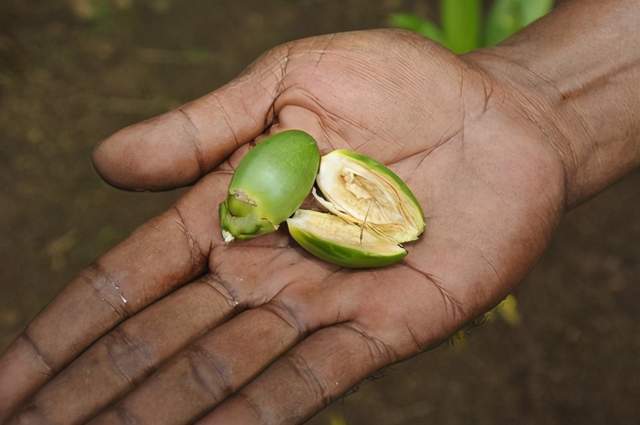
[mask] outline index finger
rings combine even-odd
[[[215,208],[223,196],[230,176],[226,174],[213,174],[193,189],[170,210],[146,223],[131,236],[82,272],[29,325],[0,359],[0,422],[27,397],[104,333],[155,300],[202,273],[205,269],[217,226]]]

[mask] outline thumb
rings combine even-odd
[[[282,63],[287,60],[283,49],[276,48],[262,57],[240,76],[215,91],[164,114],[125,128],[101,142],[93,152],[93,162],[97,172],[109,183],[119,188],[135,190],[161,190],[186,185],[196,180],[214,168],[241,145],[254,139],[269,125],[271,108],[284,73]]]

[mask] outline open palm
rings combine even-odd
[[[169,113],[123,130],[101,144],[94,155],[98,171],[112,184],[131,189],[164,189],[199,181],[171,210],[151,221],[81,274],[26,330],[0,361],[0,419],[25,398],[31,399],[13,419],[18,423],[81,423],[93,418],[92,423],[181,424],[199,419],[205,424],[297,424],[304,420],[377,369],[416,354],[442,340],[466,322],[491,307],[520,280],[542,252],[564,209],[564,170],[560,156],[549,141],[543,124],[532,119],[526,94],[494,76],[472,58],[460,58],[412,34],[395,31],[369,31],[312,38],[284,45],[267,53],[238,78],[221,89]],[[323,263],[296,246],[284,230],[254,240],[226,245],[221,241],[216,212],[238,160],[261,134],[299,128],[315,136],[322,152],[349,147],[386,163],[410,185],[425,210],[427,228],[421,239],[407,246],[409,254],[402,263],[384,269],[353,271]]]

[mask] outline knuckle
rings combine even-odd
[[[238,291],[234,290],[232,284],[218,275],[218,274],[211,273],[202,280],[202,284],[212,289],[228,303],[230,307],[235,308],[245,303],[240,298]]]
[[[199,137],[200,131],[192,114],[187,107],[183,106],[176,109],[175,112],[183,122],[182,129],[183,129],[184,139],[189,146],[193,149],[195,160],[198,167],[199,175],[204,175],[209,170],[206,164],[204,152]]]
[[[10,419],[7,425],[52,425],[52,423],[40,409],[35,404],[31,404],[23,408],[17,415]]]
[[[396,362],[401,358],[395,350],[394,350],[392,346],[386,343],[381,339],[374,336],[363,327],[351,322],[350,322],[337,325],[337,327],[348,333],[352,334],[363,342],[368,351],[371,365],[379,367]]]
[[[203,268],[206,263],[209,253],[202,249],[200,242],[196,236],[197,233],[192,230],[182,211],[178,205],[174,205],[173,209],[175,216],[175,222],[178,227],[184,236],[187,245],[191,260],[192,268],[191,273],[196,273]]]
[[[30,334],[30,328],[27,328],[21,335],[19,338],[28,348],[32,353],[34,358],[36,359],[40,366],[40,372],[44,375],[48,377],[52,377],[57,370],[56,364],[52,361]]]
[[[255,402],[252,398],[243,391],[241,391],[234,395],[234,400],[244,406],[249,411],[259,424],[267,423],[267,419],[266,419],[262,409],[259,404]]]
[[[154,360],[150,349],[147,343],[128,334],[122,326],[117,328],[108,335],[104,342],[110,364],[117,374],[130,384],[134,384],[143,376],[149,373],[152,369],[154,364]]]
[[[222,400],[232,393],[234,389],[230,379],[229,373],[224,364],[209,351],[202,347],[195,345],[186,350],[185,356],[188,362],[192,378],[196,385],[211,396],[214,400]]]
[[[121,404],[119,404],[114,407],[114,422],[124,425],[135,425],[139,424],[139,422],[125,406]]]
[[[312,397],[315,405],[324,406],[328,405],[332,399],[332,395],[326,382],[321,377],[313,367],[311,367],[303,355],[299,353],[294,352],[285,357],[285,363],[292,371],[306,390]]]
[[[101,302],[107,304],[115,313],[119,320],[123,320],[127,318],[131,315],[128,309],[128,302],[121,288],[121,282],[114,277],[98,262],[93,264],[81,274],[81,278],[94,290],[96,298]]]
[[[304,316],[300,307],[300,302],[289,297],[277,296],[260,308],[274,315],[283,322],[294,330],[299,335],[303,335],[307,333],[310,328],[308,320]]]

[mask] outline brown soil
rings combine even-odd
[[[76,272],[146,219],[163,210],[178,194],[130,194],[113,189],[99,181],[88,159],[94,143],[120,127],[161,112],[211,90],[228,80],[265,49],[287,40],[322,33],[383,26],[388,12],[405,9],[429,14],[428,2],[393,0],[370,1],[286,0],[258,1],[92,0],[44,1],[4,0],[0,5],[0,256],[0,350],[6,345]],[[636,173],[568,216],[547,254],[517,292],[522,323],[514,328],[499,320],[477,329],[462,348],[443,347],[382,372],[382,378],[365,382],[359,390],[311,420],[314,425],[329,424],[333,414],[343,416],[348,424],[393,425],[416,424],[634,424],[640,419],[640,171]],[[99,3],[110,7],[90,7]]]

